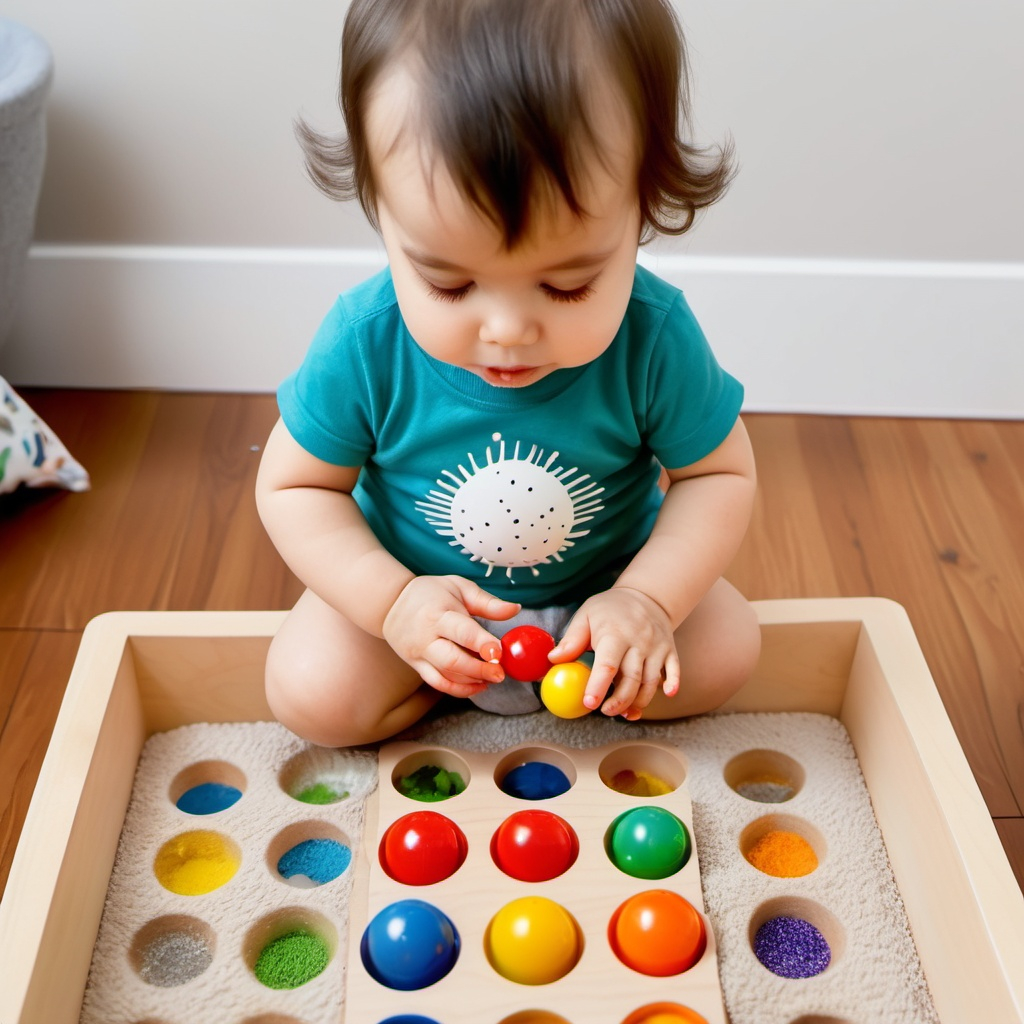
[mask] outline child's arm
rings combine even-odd
[[[501,668],[488,662],[500,654],[500,644],[470,616],[504,619],[518,612],[518,606],[498,599],[461,577],[417,577],[381,546],[351,495],[359,473],[358,467],[341,467],[326,463],[302,449],[280,420],[270,435],[262,457],[256,485],[257,507],[268,534],[292,572],[316,595],[370,634],[385,639],[430,685],[456,696],[468,696],[503,678]]]
[[[591,645],[596,655],[584,702],[597,708],[617,674],[620,678],[603,708],[605,713],[637,717],[661,684],[667,696],[674,696],[680,686],[679,667],[673,634],[725,570],[741,543],[750,519],[756,487],[756,475],[751,445],[740,420],[719,447],[692,466],[667,470],[670,484],[651,535],[612,588],[584,602],[551,658],[558,662],[574,659]]]

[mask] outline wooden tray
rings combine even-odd
[[[1024,901],[902,607],[882,599],[775,600],[757,604],[764,640],[759,669],[726,710],[820,712],[840,718],[852,738],[937,1010],[943,1023],[1024,1024]],[[142,744],[152,733],[192,723],[270,720],[261,675],[269,641],[284,617],[280,612],[145,612],[103,614],[87,626],[24,827],[0,910],[0,1023],[5,1024],[77,1024],[111,870]]]

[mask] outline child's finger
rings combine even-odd
[[[586,707],[593,709],[599,707],[618,672],[626,647],[625,643],[616,640],[605,640],[599,643],[595,652],[594,662],[584,694],[583,702]]]
[[[424,652],[424,658],[446,678],[455,681],[464,681],[476,683],[492,683],[501,681],[504,677],[502,666],[482,660],[473,653],[476,648],[455,638],[442,636],[430,644]],[[485,631],[480,630],[484,636],[488,636]],[[467,620],[475,627],[473,620]]]
[[[681,674],[680,665],[677,653],[673,650],[666,659],[664,670],[665,677],[662,686],[663,691],[667,697],[673,697],[678,694],[681,683]]]
[[[503,670],[499,668],[501,653],[501,644],[495,637],[481,626],[476,620],[465,614],[448,612],[440,620],[438,626],[442,638],[450,641],[465,651],[476,652],[481,660],[492,670],[486,674],[486,679],[491,682],[500,681],[504,676]]]
[[[548,655],[549,660],[553,663],[562,663],[577,660],[591,645],[591,634],[589,624],[585,617],[576,614],[570,622],[565,633]]]
[[[640,652],[631,647],[624,654],[619,665],[618,676],[613,690],[601,710],[608,715],[615,715],[624,713],[633,705],[641,689],[644,676],[644,660]]]
[[[471,581],[461,577],[454,577],[455,582],[466,610],[472,615],[495,620],[504,620],[512,617],[521,610],[521,605],[514,602],[509,602],[487,592]]]

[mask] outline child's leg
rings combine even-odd
[[[760,631],[755,611],[742,595],[724,579],[720,578],[674,634],[680,661],[680,690],[674,698],[668,698],[660,689],[642,715],[645,720],[678,718],[716,709],[736,692],[752,673],[760,652]]]
[[[399,658],[386,642],[363,631],[308,590],[299,599],[271,644],[266,667],[266,691],[271,710],[281,723],[303,738],[324,746],[352,746],[388,738],[420,719],[442,695],[422,682],[412,668]]]

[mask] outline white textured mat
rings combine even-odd
[[[325,751],[300,742],[279,725],[263,724],[190,726],[152,737],[144,748],[111,882],[82,1015],[82,1024],[337,1024],[342,1018],[350,872],[316,889],[296,889],[283,882],[273,866],[283,845],[308,836],[335,836],[359,843],[364,801],[376,779],[376,756],[364,751]],[[420,742],[491,752],[528,742],[581,747],[649,739],[679,747],[686,759],[705,902],[718,942],[722,986],[732,1024],[937,1024],[866,790],[847,733],[836,720],[820,715],[793,714],[712,716],[678,723],[632,724],[596,717],[567,723],[544,712],[520,717],[500,717],[472,711],[429,722],[415,737]],[[280,916],[323,922],[338,941],[330,965],[318,978],[292,991],[272,991],[256,981],[251,969],[254,951]],[[154,858],[165,840],[190,829],[210,829],[230,837],[242,851],[242,867],[226,886],[206,895],[177,896],[162,887],[153,873]],[[760,965],[752,950],[752,935],[765,916],[803,914],[824,933],[834,951],[831,966],[817,977],[799,980],[779,978]],[[802,878],[776,878],[757,871],[743,856],[740,837],[772,824],[812,835],[821,861],[816,871]],[[139,973],[140,947],[167,920],[209,949],[209,965],[189,981],[167,987],[146,982]],[[204,761],[231,766],[244,775],[243,798],[231,808],[198,819],[176,809],[173,796],[179,774]],[[796,794],[784,803],[763,803],[743,797],[732,787],[764,766],[791,776]],[[297,787],[323,779],[340,780],[352,795],[341,803],[315,807],[292,799]]]

